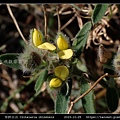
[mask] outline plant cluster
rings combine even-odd
[[[104,16],[108,8],[111,8],[111,5],[107,4],[97,4],[92,12],[93,13],[88,13],[91,15],[91,19],[84,24],[82,28],[78,32],[74,38],[75,39],[71,39],[66,35],[62,32],[57,32],[56,36],[54,40],[47,39],[46,34],[45,35],[38,29],[34,28],[30,30],[30,35],[28,43],[24,46],[25,48],[23,53],[17,54],[4,54],[0,56],[0,59],[3,64],[13,68],[22,69],[24,77],[30,76],[31,81],[36,80],[34,90],[35,88],[36,93],[39,93],[43,84],[46,83],[47,89],[55,104],[55,113],[70,113],[73,106],[76,103],[81,99],[82,103],[85,113],[94,113],[96,112],[95,108],[93,88],[100,82],[101,85],[107,89],[106,94],[106,100],[108,108],[112,112],[116,110],[118,106],[119,96],[119,88],[116,83],[115,79],[119,77],[120,63],[120,52],[119,48],[116,54],[113,52],[107,50],[104,46],[103,42],[108,43],[112,43],[109,37],[107,42],[103,41],[101,35],[106,35],[106,30],[101,28],[105,25],[104,24],[100,25],[100,20],[106,21],[102,17],[110,16]],[[90,39],[92,39],[93,43],[99,46],[97,51],[99,61],[104,69],[104,71],[99,78],[90,73],[84,63],[81,59],[81,56],[86,47],[87,48],[90,47]],[[73,79],[77,79],[79,83],[80,89],[80,95],[78,98],[71,102],[70,99],[73,83]],[[17,60],[17,62],[6,62],[6,59]],[[94,42],[97,37],[100,42]],[[93,85],[90,84],[89,81],[94,81]],[[97,71],[93,71],[94,74]],[[70,107],[68,106],[70,102]],[[88,60],[91,58],[87,58]]]

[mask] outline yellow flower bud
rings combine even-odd
[[[40,45],[41,43],[42,45],[42,39],[43,37],[41,32],[34,28],[32,36],[32,38],[34,46],[36,46],[36,47]]]
[[[54,71],[55,72],[55,76],[59,78],[63,81],[65,81],[69,74],[69,71],[67,67],[65,66],[57,66]]]
[[[62,50],[58,52],[59,58],[62,59],[69,59],[73,56],[73,52],[72,49],[68,49],[66,50]]]
[[[60,34],[59,33],[57,40],[57,45],[60,50],[64,50],[68,48],[68,43],[64,36]]]
[[[52,51],[56,49],[56,47],[54,45],[47,42],[44,43],[38,46],[38,48],[48,50]]]
[[[49,86],[52,88],[57,88],[61,86],[62,85],[62,81],[58,78],[54,78],[50,81]]]

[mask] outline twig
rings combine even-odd
[[[26,40],[21,31],[17,22],[15,18],[9,5],[8,3],[7,5],[6,5],[9,13],[12,18],[17,29],[22,38],[26,44],[28,44],[27,40]]]
[[[44,5],[42,5],[44,14],[44,18],[45,24],[44,30],[45,34],[45,38],[47,41],[47,20],[46,9]]]
[[[106,73],[98,79],[86,92],[73,101],[72,101],[69,109],[68,112],[69,114],[71,112],[73,105],[77,102],[83,97],[87,94],[100,82],[104,77],[108,76],[108,73]]]
[[[61,25],[59,13],[58,7],[57,5],[57,10],[56,8],[57,12],[58,24],[58,32],[62,31],[61,30]]]
[[[62,26],[60,30],[62,30],[67,26],[76,18],[76,14],[74,14],[70,20]]]

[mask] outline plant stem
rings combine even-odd
[[[9,13],[12,18],[17,29],[22,38],[26,44],[28,44],[27,40],[26,40],[21,31],[17,22],[15,18],[9,5],[8,3],[7,5],[6,5]]]
[[[108,76],[108,73],[106,73],[100,77],[87,91],[83,94],[73,101],[71,103],[70,107],[68,111],[68,113],[70,113],[74,104],[77,102],[83,97],[87,94],[100,82],[104,77]]]

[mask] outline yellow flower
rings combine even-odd
[[[48,50],[52,51],[56,49],[56,47],[54,45],[47,42],[44,42],[43,44],[43,36],[41,32],[34,28],[32,35],[32,39],[34,46],[39,48],[42,49]]]
[[[43,37],[41,32],[34,28],[32,38],[34,46],[36,46],[36,47],[40,45],[41,43],[42,45],[42,41]]]
[[[54,45],[47,42],[44,43],[40,45],[36,47],[39,47],[37,48],[48,50],[52,51],[56,49],[56,47]]]
[[[52,88],[57,88],[61,86],[62,82],[61,80],[57,78],[54,78],[50,81],[49,86]]]
[[[58,52],[59,58],[62,59],[68,59],[72,57],[73,53],[72,49],[66,49],[68,50],[63,50]]]
[[[57,45],[60,50],[64,50],[68,48],[68,44],[64,36],[60,34],[59,33],[57,40]]]
[[[57,66],[54,71],[55,72],[55,76],[59,78],[63,81],[65,81],[69,74],[69,71],[67,67],[65,66]]]
[[[72,49],[67,48],[69,47],[67,39],[63,34],[59,33],[58,36],[57,41],[57,45],[60,51],[58,53],[60,59],[69,59],[73,56],[73,52]]]
[[[56,77],[51,79],[50,83],[49,84],[50,87],[56,88],[61,86],[63,81],[65,81],[67,78],[69,74],[69,71],[67,67],[65,66],[57,66],[54,71]]]

